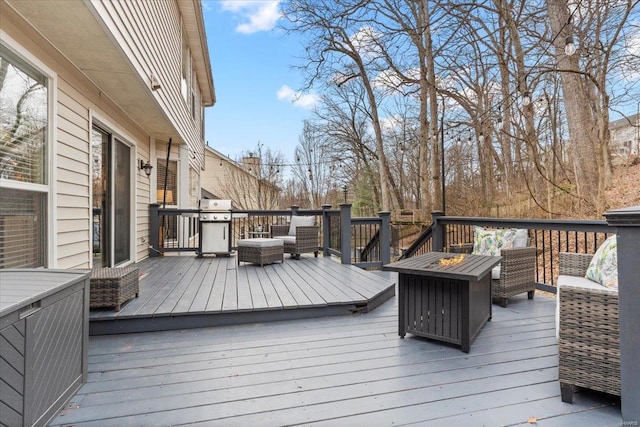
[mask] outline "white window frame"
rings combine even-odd
[[[46,206],[46,231],[45,235],[47,240],[45,263],[45,268],[57,268],[57,209],[57,199],[55,190],[57,182],[56,160],[57,124],[57,97],[58,75],[19,43],[0,29],[0,40],[4,47],[20,58],[43,75],[47,82],[47,116],[48,123],[46,147],[47,157],[45,161],[48,169],[47,174],[47,184],[41,184],[27,183],[3,179],[0,179],[0,188],[8,188],[36,192],[45,194],[47,199]]]

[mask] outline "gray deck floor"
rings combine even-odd
[[[354,311],[372,309],[395,294],[394,282],[383,276],[375,275],[353,266],[341,264],[333,259],[303,255],[300,260],[292,260],[287,255],[284,262],[261,266],[243,263],[238,266],[236,257],[219,257],[169,256],[146,259],[137,265],[141,273],[139,297],[126,303],[118,313],[112,310],[92,310],[90,316],[90,334],[122,333],[237,324],[251,322],[305,318],[350,313]]]
[[[90,337],[89,380],[51,425],[98,426],[147,426],[192,425],[251,426],[291,425],[387,426],[391,425],[470,426],[528,425],[530,419],[540,426],[621,426],[619,399],[586,391],[576,394],[573,405],[562,403],[557,378],[557,346],[554,317],[555,299],[540,294],[532,301],[524,295],[511,299],[507,309],[494,305],[493,320],[487,323],[466,355],[456,346],[410,336],[401,340],[397,334],[397,305],[395,297],[367,314],[173,331]]]

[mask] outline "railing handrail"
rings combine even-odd
[[[253,226],[260,227],[286,223],[289,216],[316,216],[316,222],[323,226],[322,243],[319,247],[326,256],[338,255],[345,264],[357,263],[364,266],[381,268],[384,263],[389,263],[390,243],[389,212],[380,212],[378,217],[351,218],[351,204],[342,204],[339,209],[331,209],[331,205],[323,205],[323,209],[303,209],[293,206],[289,209],[269,210],[257,210],[235,209],[231,211],[231,223],[243,225],[237,230],[244,235],[254,233]],[[199,242],[199,215],[202,211],[196,208],[183,208],[173,207],[163,208],[158,204],[150,204],[150,245],[151,257],[166,252],[197,252],[198,248],[194,246]],[[361,255],[356,255],[352,258],[352,242],[367,242],[365,252],[371,252],[363,261]],[[164,236],[169,233],[187,237],[187,241],[182,237],[177,244],[175,238],[171,239],[172,247],[165,246]],[[164,222],[170,218],[170,225],[164,228]],[[239,238],[234,231],[230,239]],[[368,230],[363,233],[354,229]],[[262,228],[258,228],[258,232],[262,232]]]
[[[536,278],[540,289],[555,292],[554,283],[554,273],[557,269],[557,259],[559,251],[595,252],[598,246],[607,236],[616,232],[616,227],[603,220],[538,219],[501,218],[445,216],[440,212],[434,212],[432,225],[420,235],[418,239],[401,255],[400,259],[405,259],[429,250],[440,251],[449,251],[452,244],[472,243],[474,239],[474,226],[502,228],[521,228],[529,230],[532,240],[531,245],[536,247],[537,251]]]
[[[425,229],[424,229],[417,239],[401,254],[398,260],[406,259],[412,257],[418,249],[428,242],[428,240],[432,238],[433,232],[434,223],[432,223]]]
[[[285,210],[252,210],[236,209],[232,209],[232,214],[236,213],[241,214],[247,214],[257,216],[290,216],[293,214],[300,216],[320,216],[326,211],[314,209],[305,210],[301,209],[294,211],[289,209]],[[334,212],[333,210],[328,212]],[[340,212],[336,210],[335,212]]]
[[[483,225],[499,227],[506,227],[511,226],[523,228],[543,230],[558,229],[565,231],[604,232],[611,232],[611,228],[605,220],[578,220],[556,219],[530,219],[508,218],[472,217],[448,216],[441,216],[436,219],[443,224]]]

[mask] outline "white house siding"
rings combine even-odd
[[[50,184],[50,196],[56,202],[50,213],[54,219],[51,226],[49,267],[64,268],[88,268],[92,263],[91,211],[90,138],[92,117],[107,123],[108,130],[132,146],[132,172],[136,179],[132,192],[135,202],[132,209],[132,221],[135,241],[131,261],[136,261],[148,256],[149,233],[148,204],[155,201],[156,169],[149,178],[138,167],[140,160],[150,160],[153,166],[166,155],[166,142],[171,137],[174,143],[171,157],[181,163],[184,194],[179,195],[189,204],[195,204],[204,159],[202,129],[202,101],[211,106],[215,99],[204,38],[197,23],[201,12],[198,0],[60,2],[58,7],[51,7],[52,3],[34,1],[0,0],[0,26],[28,52],[56,73],[57,89],[51,94],[56,97],[53,160],[55,181]],[[190,112],[191,102],[184,100],[181,93],[182,31],[189,33],[189,42],[196,51],[192,65],[193,82],[192,90],[196,97],[195,121]],[[147,93],[150,97],[141,104],[129,103],[115,105],[108,90],[134,88],[136,96],[141,96],[140,89],[149,90],[151,73],[156,76],[162,88]],[[110,56],[78,55],[84,64],[75,66],[69,59],[90,47],[90,39],[75,42],[79,30],[97,39],[103,34],[97,28],[106,31],[113,45],[105,46],[106,39],[99,39]],[[109,63],[109,78],[94,73],[93,64],[85,62],[89,56],[98,66]],[[70,24],[76,20],[78,31],[65,31],[59,26],[67,16]],[[142,111],[147,112],[142,118],[143,122],[134,122],[131,116]],[[94,76],[107,84],[101,89],[94,84]],[[151,103],[160,108],[157,113],[147,106]],[[23,18],[34,19],[34,27]],[[84,67],[89,79],[78,69]],[[121,56],[112,62],[116,51]],[[201,87],[205,87],[206,93],[200,94]],[[94,24],[90,15],[98,20]]]
[[[0,4],[3,17],[0,28],[19,44],[28,54],[32,55],[56,73],[58,82],[55,91],[56,104],[54,113],[56,129],[54,133],[55,143],[53,150],[56,156],[53,160],[55,181],[50,184],[50,197],[54,198],[55,221],[49,235],[55,244],[51,268],[71,269],[76,268],[89,268],[91,263],[91,183],[89,153],[90,142],[91,116],[90,111],[105,119],[116,129],[111,129],[115,134],[126,133],[126,142],[132,145],[132,159],[134,163],[136,182],[132,189],[136,199],[133,221],[136,228],[134,261],[148,256],[148,224],[149,178],[136,166],[140,158],[149,159],[149,137],[132,122],[89,81],[32,28],[9,9]]]
[[[168,1],[139,1],[113,2],[105,0],[93,3],[96,11],[143,79],[147,78],[152,73],[156,75],[162,87],[153,93],[170,121],[179,133],[175,137],[188,146],[189,150],[195,157],[189,156],[188,162],[197,171],[201,170],[203,158],[203,140],[200,134],[200,112],[196,113],[196,121],[192,117],[190,111],[190,101],[185,101],[181,92],[182,35],[183,28],[180,11],[176,2]],[[199,87],[195,86],[197,93],[196,108],[199,112],[200,102]]]
[[[614,163],[616,162],[621,163],[631,161],[637,158],[640,153],[640,113],[632,116],[614,121],[609,124],[611,139],[610,148]]]

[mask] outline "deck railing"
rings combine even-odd
[[[456,244],[473,242],[474,234],[474,226],[497,228],[520,228],[527,229],[529,233],[530,245],[537,247],[537,263],[536,276],[539,288],[546,291],[555,292],[555,283],[558,272],[558,262],[559,252],[594,253],[600,244],[609,236],[616,233],[616,228],[609,225],[607,221],[587,220],[548,220],[510,219],[475,217],[454,217],[445,216],[440,212],[432,212],[433,221],[431,225],[401,257],[406,258],[432,250],[438,251],[442,250],[448,251],[451,245]]]
[[[199,210],[193,209],[160,208],[159,204],[150,204],[150,256],[158,256],[159,254],[171,252],[197,252],[199,245]]]
[[[292,215],[313,216],[322,231],[319,236],[319,249],[327,256],[339,256],[343,264],[353,264],[363,268],[380,268],[385,264],[390,262],[390,214],[382,211],[378,217],[364,218],[351,218],[351,204],[342,204],[338,210],[332,210],[330,205],[325,205],[322,210],[303,210],[295,206],[288,210],[234,210],[232,214],[231,227],[232,247],[236,248],[238,239],[257,237],[269,237],[270,226],[288,224]],[[169,252],[199,252],[199,211],[194,209],[160,208],[158,204],[151,204],[150,209],[150,256],[157,256]]]

